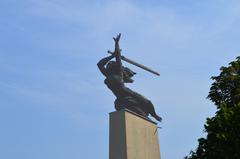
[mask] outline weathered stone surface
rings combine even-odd
[[[160,152],[158,138],[157,127],[155,123],[135,113],[128,110],[121,110],[110,113],[110,138],[109,159],[160,159]]]

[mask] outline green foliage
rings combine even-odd
[[[221,67],[221,72],[219,76],[214,76],[211,78],[215,81],[214,82],[211,87],[210,90],[208,97],[211,100],[215,103],[218,108],[222,103],[226,103],[228,106],[232,106],[240,102],[240,57],[237,57],[237,60],[230,63],[229,62],[229,67]]]
[[[214,81],[210,89],[208,98],[214,102],[217,107],[217,111],[215,116],[211,118],[207,118],[206,124],[204,125],[205,131],[207,134],[206,138],[201,138],[198,140],[199,144],[196,151],[191,151],[189,156],[185,157],[185,159],[240,159],[240,57],[238,57],[236,61],[231,62],[228,67],[221,67],[221,72],[219,76],[211,77]]]

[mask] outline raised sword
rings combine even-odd
[[[121,58],[122,60],[134,65],[143,69],[154,74],[158,76],[159,76],[161,75],[157,72],[145,66],[134,61],[130,59],[125,57],[126,56],[121,56]],[[109,54],[113,54],[113,52],[109,51],[108,52]]]

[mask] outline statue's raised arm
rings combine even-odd
[[[115,42],[115,46],[114,55],[115,55],[117,68],[119,72],[119,74],[121,77],[122,79],[123,77],[122,63],[121,58],[121,50],[119,45],[120,37],[121,39],[121,34],[122,33],[118,34],[116,38],[113,37],[113,38]]]
[[[109,61],[115,57],[113,53],[112,55],[111,55],[100,60],[97,64],[98,67],[102,74],[107,77],[109,73],[107,72],[109,72],[105,66]]]

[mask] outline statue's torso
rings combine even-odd
[[[123,93],[125,92],[124,90],[125,86],[123,80],[120,75],[111,75],[107,77],[104,81],[104,82],[107,86],[114,94],[117,98],[123,97],[127,94]]]

